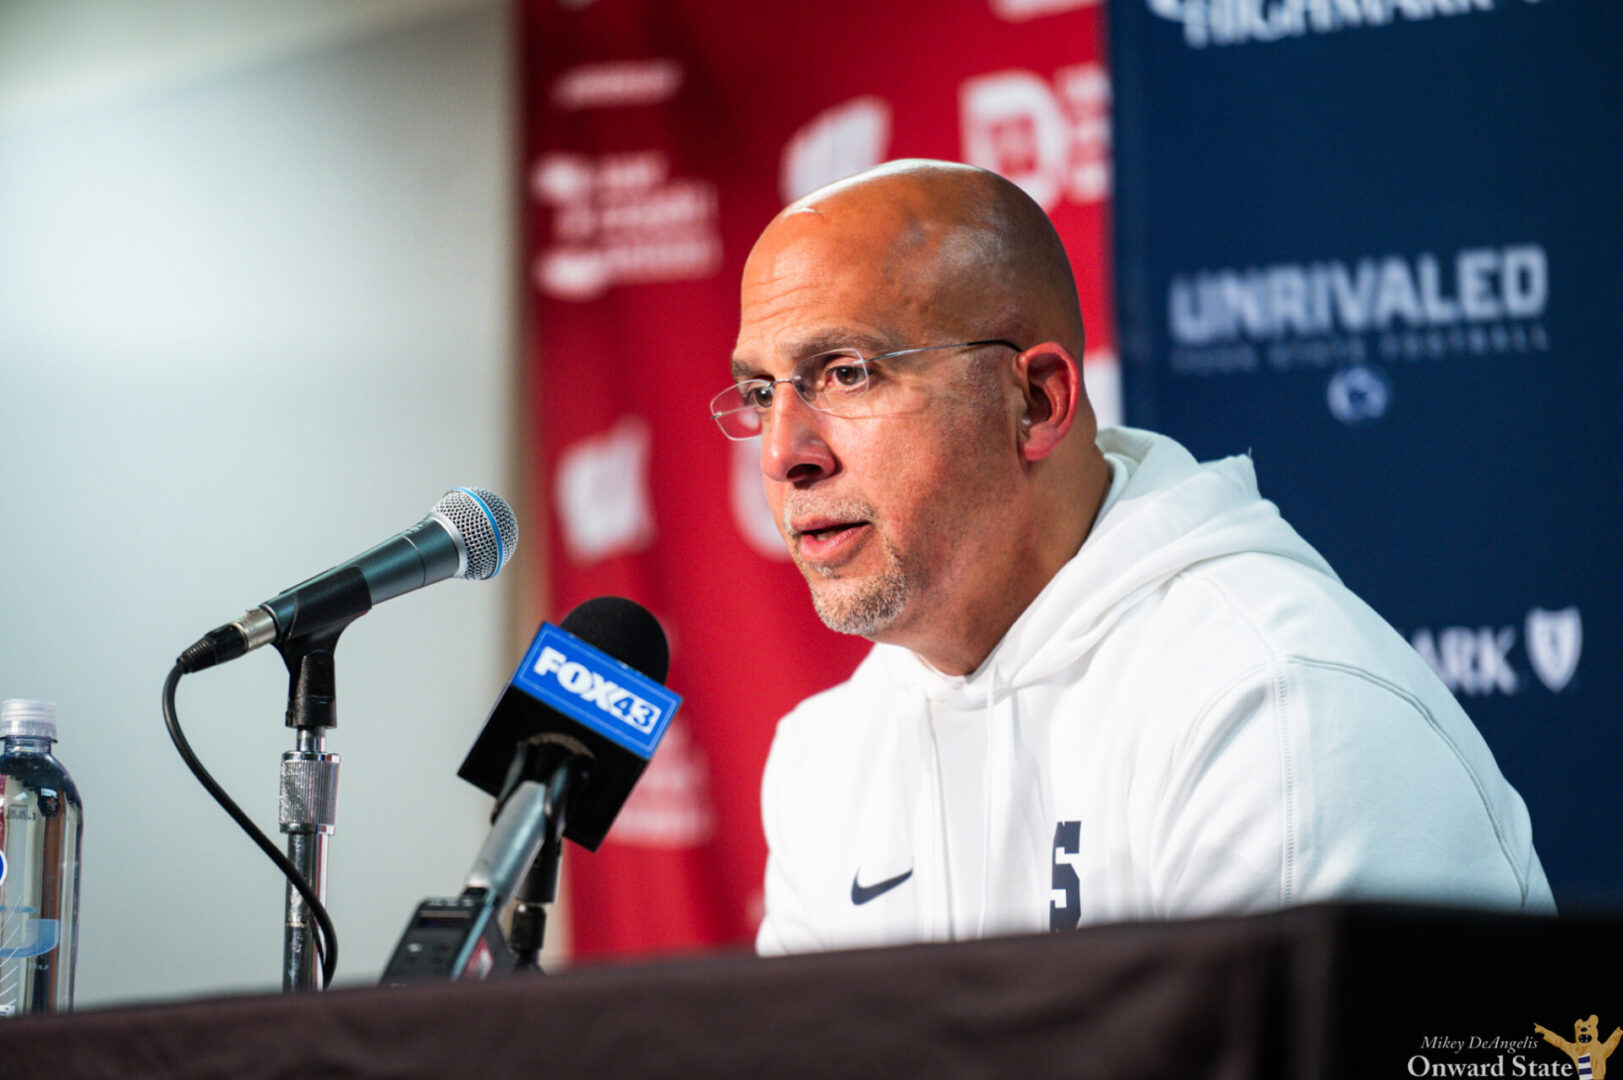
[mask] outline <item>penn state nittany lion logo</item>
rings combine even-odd
[[[1615,1028],[1604,1044],[1598,1043],[1598,1015],[1592,1015],[1586,1020],[1580,1019],[1575,1022],[1575,1040],[1569,1041],[1535,1022],[1534,1029],[1547,1042],[1563,1050],[1572,1059],[1577,1071],[1578,1080],[1604,1080],[1606,1073],[1606,1062],[1623,1037],[1623,1028]]]

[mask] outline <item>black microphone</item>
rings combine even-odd
[[[573,608],[558,628],[544,625],[457,773],[462,778],[503,801],[525,777],[517,773],[527,747],[549,744],[588,766],[568,801],[565,837],[595,852],[644,769],[680,700],[661,687],[670,666],[667,639],[657,619],[638,603],[619,597],[598,597]],[[653,681],[652,685],[571,651],[565,636],[570,636]]]
[[[234,621],[213,630],[184,651],[176,663],[184,673],[195,672],[238,657],[251,650],[343,626],[384,601],[452,576],[479,581],[493,577],[510,559],[519,537],[515,514],[501,497],[486,489],[462,487],[447,492],[422,521],[352,559],[278,594]]]
[[[545,924],[544,906],[555,899],[562,838],[596,850],[667,729],[681,699],[662,686],[670,662],[666,638],[657,620],[637,603],[617,597],[599,597],[576,607],[558,627],[544,623],[457,774],[498,798],[493,827],[457,897],[424,900],[415,911],[384,972],[384,984],[485,977],[514,970],[536,970]],[[500,915],[513,899],[511,944],[502,938]]]

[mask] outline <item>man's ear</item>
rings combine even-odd
[[[1081,364],[1063,345],[1050,341],[1028,348],[1016,358],[1017,378],[1023,392],[1025,411],[1020,423],[1020,452],[1025,461],[1036,461],[1045,458],[1055,450],[1072,427],[1084,397]]]

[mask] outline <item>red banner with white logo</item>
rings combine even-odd
[[[738,317],[738,277],[754,239],[783,204],[823,184],[895,157],[937,157],[986,166],[1018,182],[1049,211],[1073,258],[1088,333],[1087,378],[1104,422],[1119,413],[1108,291],[1109,106],[1102,5],[1095,0],[947,0],[926,6],[835,0],[814,4],[717,4],[694,0],[534,0],[520,5],[528,363],[535,369],[527,435],[536,504],[547,506],[554,620],[590,596],[621,594],[648,606],[663,622],[673,646],[669,684],[686,698],[673,726],[600,851],[570,856],[566,880],[577,956],[621,955],[749,942],[759,919],[765,854],[757,785],[777,719],[802,698],[844,679],[869,646],[822,627],[766,508],[755,443],[729,443],[708,415],[707,401],[725,386]]]

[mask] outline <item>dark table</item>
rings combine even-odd
[[[21,1077],[771,1077],[1388,1077],[1472,1075],[1471,1064],[1504,1076],[1576,1075],[1567,1054],[1532,1035],[1535,1021],[1571,1039],[1575,1020],[1599,1013],[1601,1041],[1623,1020],[1623,919],[1604,915],[1537,918],[1412,907],[1329,905],[1251,917],[1093,927],[1069,934],[763,960],[735,955],[633,967],[584,968],[553,976],[391,989],[346,989],[318,995],[239,997],[14,1019],[0,1025],[0,1078]]]

